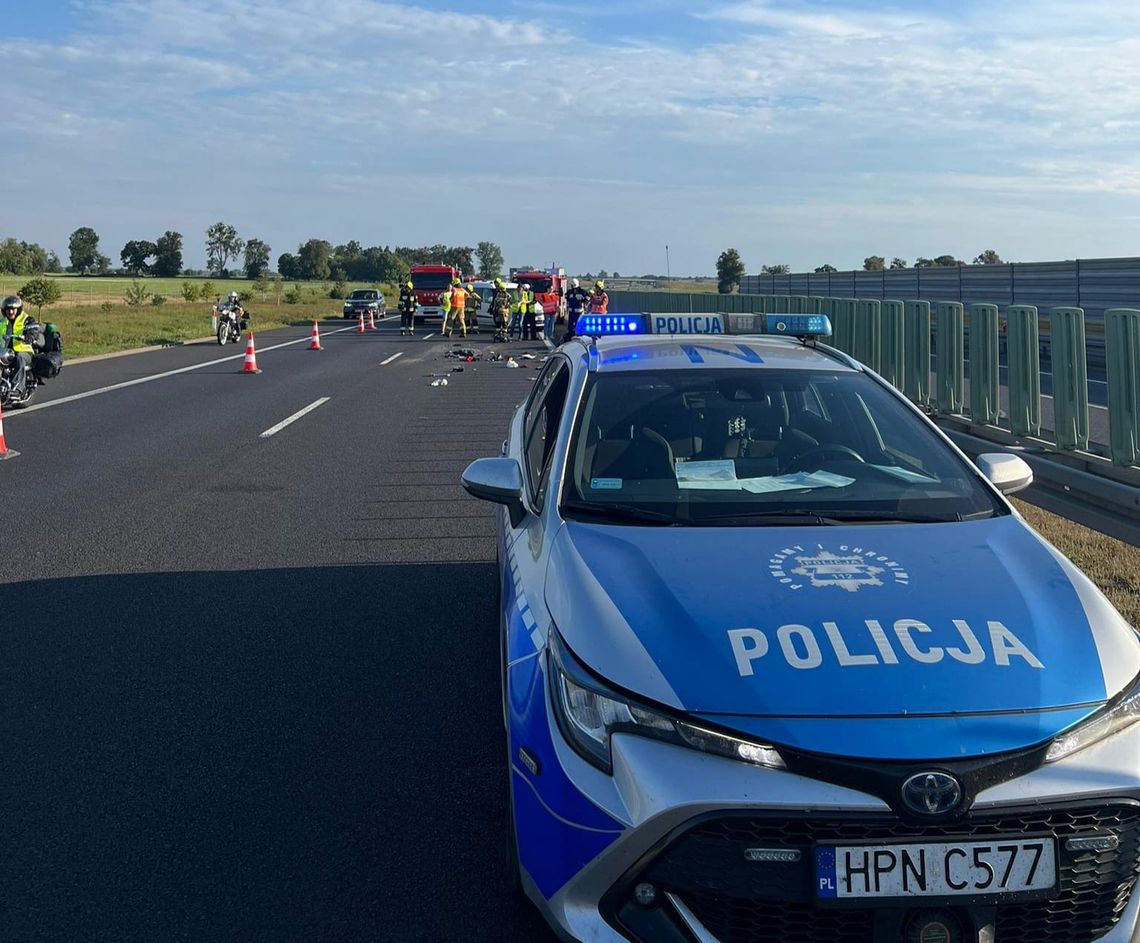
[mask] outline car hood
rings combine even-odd
[[[553,541],[546,602],[567,645],[593,671],[629,693],[769,739],[842,753],[846,736],[881,742],[870,751],[891,755],[900,737],[954,737],[958,754],[965,736],[983,753],[1040,742],[1087,715],[1120,691],[1140,672],[1140,644],[1136,634],[1081,573],[1014,515],[984,521],[816,528],[688,528],[620,527],[568,522]]]

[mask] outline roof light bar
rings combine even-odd
[[[591,314],[581,314],[576,323],[576,331],[579,335],[598,336],[625,336],[637,334],[644,334],[648,332],[648,316],[644,314]]]
[[[831,337],[832,333],[831,321],[822,314],[767,314],[717,313],[695,314],[665,313],[621,313],[617,314],[583,314],[578,318],[576,330],[579,335],[596,337],[653,334],[678,335],[750,335],[769,334],[803,338]]]

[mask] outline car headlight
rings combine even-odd
[[[590,676],[568,650],[555,630],[550,633],[549,663],[554,690],[552,700],[559,726],[569,743],[586,759],[608,773],[613,771],[609,739],[614,732],[626,732],[657,739],[709,753],[772,768],[785,768],[784,761],[776,749],[768,745],[745,740],[668,716],[609,689]]]
[[[1054,762],[1075,753],[1140,721],[1140,675],[1126,691],[1111,704],[1096,714],[1063,733],[1052,742],[1045,756],[1045,762]]]

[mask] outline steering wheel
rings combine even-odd
[[[813,447],[795,456],[789,464],[792,470],[802,470],[804,461],[813,457],[829,456],[844,459],[849,459],[865,464],[865,459],[853,449],[843,445],[831,444]]]

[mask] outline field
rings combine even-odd
[[[126,304],[126,292],[136,280],[126,277],[95,277],[57,276],[64,290],[62,301],[39,312],[31,309],[37,320],[54,322],[62,333],[66,357],[71,358],[161,344],[175,344],[211,335],[211,308],[215,298],[237,291],[243,296],[255,330],[266,330],[341,314],[341,301],[327,297],[332,284],[315,282],[271,284],[268,291],[258,292],[253,281],[242,279],[170,278],[144,278],[136,282],[151,294],[137,308]],[[0,276],[0,296],[15,292],[28,281],[29,276]],[[182,286],[188,282],[198,288],[213,286],[206,298],[187,302],[183,297]],[[398,293],[393,286],[348,285],[348,291],[355,287],[380,287],[392,308]],[[160,306],[152,303],[154,294],[166,298]],[[288,297],[296,297],[296,303],[288,303]]]

